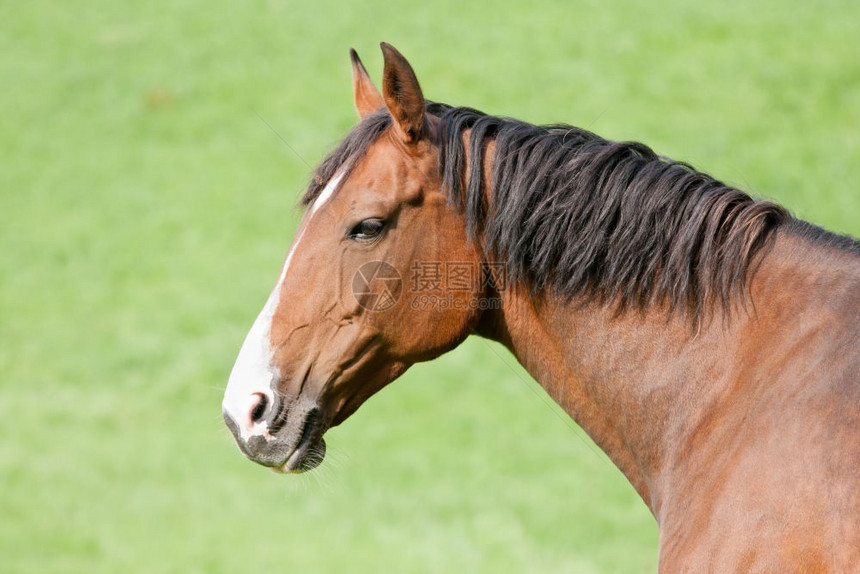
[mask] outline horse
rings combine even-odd
[[[860,571],[860,242],[801,221],[777,204],[756,199],[684,164],[660,156],[643,144],[611,141],[569,125],[540,126],[426,100],[412,66],[393,46],[383,43],[384,70],[381,94],[352,49],[353,101],[360,121],[316,169],[302,200],[305,210],[275,286],[242,345],[223,398],[223,416],[242,452],[251,460],[282,473],[305,472],[323,461],[326,430],[345,421],[361,404],[417,362],[432,360],[474,335],[501,342],[622,471],[659,523],[659,571]]]

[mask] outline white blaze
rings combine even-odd
[[[238,427],[241,437],[245,440],[254,435],[262,435],[268,437],[268,424],[265,420],[255,424],[251,421],[250,412],[256,400],[255,394],[260,393],[267,397],[269,404],[273,404],[272,380],[278,375],[277,367],[272,364],[273,352],[270,337],[272,320],[279,303],[281,287],[286,277],[293,256],[303,236],[311,217],[332,196],[342,177],[342,173],[332,178],[311,207],[307,219],[300,229],[287,255],[281,273],[273,290],[247,335],[231,372],[221,407],[233,418]]]

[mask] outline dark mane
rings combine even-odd
[[[439,137],[442,179],[452,201],[463,208],[470,236],[482,239],[488,256],[505,260],[509,276],[537,291],[550,288],[564,297],[615,304],[620,311],[630,308],[644,309],[655,303],[690,312],[695,319],[714,302],[728,307],[735,296],[743,296],[750,268],[779,225],[791,219],[787,211],[772,202],[759,201],[684,164],[661,157],[641,143],[609,141],[585,130],[565,125],[536,126],[513,119],[490,116],[468,108],[442,109]],[[491,203],[485,203],[483,161],[489,140],[493,142]],[[462,140],[468,129],[468,149]],[[468,154],[469,174],[463,173]]]
[[[781,224],[794,221],[785,209],[769,201],[760,201],[682,163],[663,158],[641,143],[609,141],[585,130],[565,125],[537,126],[513,119],[493,116],[471,109],[430,103],[427,112],[440,117],[437,140],[443,188],[450,200],[464,215],[469,237],[483,245],[487,258],[506,263],[509,280],[528,286],[534,292],[550,289],[565,298],[616,305],[619,310],[647,308],[655,304],[689,313],[695,321],[714,304],[727,308],[743,297],[751,270]],[[318,168],[301,202],[312,203],[341,165],[349,170],[391,123],[389,114],[384,109],[362,120]],[[490,141],[495,145],[491,163],[490,193],[486,194],[483,168]]]

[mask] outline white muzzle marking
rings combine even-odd
[[[238,356],[232,369],[221,406],[237,425],[241,438],[246,441],[252,436],[260,435],[269,440],[273,437],[268,433],[268,421],[252,421],[251,412],[258,399],[254,394],[259,393],[266,397],[269,405],[275,404],[272,382],[279,377],[278,369],[273,363],[273,350],[270,337],[272,321],[279,304],[281,289],[287,274],[291,260],[302,238],[310,220],[320,207],[331,198],[344,174],[340,173],[332,178],[310,208],[307,219],[301,227],[287,255],[280,275],[274,288],[243,342]]]

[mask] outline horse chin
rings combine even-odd
[[[326,444],[324,439],[320,437],[319,439],[307,441],[306,444],[300,444],[281,466],[272,467],[273,471],[280,474],[300,474],[312,470],[320,465],[324,459],[326,451]]]

